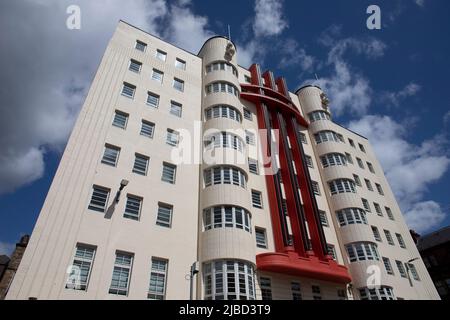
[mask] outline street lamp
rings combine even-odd
[[[410,270],[409,265],[411,263],[414,261],[420,259],[417,257],[412,259],[411,259],[407,261],[405,265],[406,265],[406,271],[409,282],[411,287],[413,287],[413,285],[409,271]]]
[[[197,267],[198,262],[196,260],[191,266],[189,275],[190,285],[190,300],[194,299],[193,298],[193,281],[194,275],[198,273],[199,271]]]
[[[124,187],[128,185],[129,181],[124,179],[122,179],[120,183],[120,185],[119,189],[116,194],[115,201],[115,203],[118,203],[119,201],[120,196],[121,192],[124,188]]]

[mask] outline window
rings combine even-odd
[[[353,173],[353,177],[356,185],[360,187],[362,186],[361,181],[358,175],[354,174]]]
[[[247,120],[252,121],[252,114],[250,110],[246,108],[243,108],[244,114],[244,118]]]
[[[311,123],[312,122],[313,122],[321,120],[329,120],[331,119],[329,114],[327,112],[323,111],[314,111],[308,114]]]
[[[177,146],[179,141],[179,133],[171,129],[167,129],[166,143],[171,146]]]
[[[128,118],[128,114],[124,113],[120,111],[116,110],[115,113],[114,117],[113,122],[112,124],[117,127],[124,129],[126,128]]]
[[[236,260],[217,260],[207,263],[205,263],[202,268],[204,288],[204,299],[209,300],[213,299],[216,300],[255,300],[254,277],[254,273],[253,266],[249,263]]]
[[[176,102],[172,101],[171,100],[170,113],[171,114],[177,116],[177,117],[181,117],[182,113],[182,105]]]
[[[364,179],[365,181],[366,186],[369,191],[373,191],[373,188],[370,181],[368,179]]]
[[[407,276],[403,263],[401,261],[395,260],[397,267],[398,270],[401,277],[406,278],[407,278]]]
[[[132,172],[142,175],[147,175],[147,170],[149,161],[149,157],[143,155],[137,154],[135,154],[135,159]]]
[[[365,153],[366,152],[364,146],[363,145],[359,143],[358,145],[360,150]]]
[[[136,86],[132,85],[133,84],[125,83],[124,81],[121,94],[124,96],[131,98],[134,98],[135,90],[136,90]]]
[[[312,287],[313,300],[322,300],[321,291],[320,287],[316,285],[312,285],[311,289]]]
[[[355,243],[346,245],[346,251],[347,251],[350,262],[370,260],[379,260],[379,257],[376,244],[375,243],[367,242],[357,242]]]
[[[173,184],[175,183],[176,175],[176,166],[168,163],[163,163],[162,177],[162,181],[167,182]]]
[[[129,66],[129,70],[138,73],[140,73],[142,65],[142,63],[131,58]]]
[[[116,255],[113,272],[112,279],[109,291],[110,294],[122,295],[126,296],[128,294],[130,277],[132,266],[133,260],[133,256],[132,254],[116,252]]]
[[[205,187],[218,184],[231,184],[242,187],[242,188],[246,188],[246,178],[244,172],[236,168],[228,166],[220,166],[211,168],[204,170],[204,177]]]
[[[160,71],[156,69],[154,69],[152,70],[152,74],[151,78],[156,81],[160,83],[162,83],[163,79],[163,74],[164,76],[163,72]]]
[[[120,148],[115,146],[110,145],[106,144],[108,145],[105,145],[104,153],[102,158],[101,163],[116,167],[117,162],[119,156]]]
[[[329,255],[335,260],[337,260],[335,249],[334,245],[330,244],[327,244],[328,255]]]
[[[337,292],[338,300],[347,300],[346,291],[345,289],[338,289]]]
[[[382,257],[382,258],[387,274],[392,275],[394,275],[394,271],[393,271],[391,263],[389,258],[385,257]]]
[[[291,286],[292,300],[302,300],[301,287],[300,283],[298,282],[291,282]]]
[[[374,203],[375,212],[378,214],[376,215],[383,216],[380,205],[379,204],[374,202],[373,205]]]
[[[166,286],[167,270],[168,262],[169,261],[157,258],[152,258],[151,265],[151,272],[150,279],[149,288],[147,296],[149,299],[156,300],[164,300],[165,296]]]
[[[328,154],[321,156],[321,162],[323,167],[325,168],[331,166],[346,166],[347,164],[347,158],[343,155],[339,153],[328,153]]]
[[[205,110],[205,120],[209,120],[213,118],[220,118],[220,117],[234,120],[240,123],[242,119],[240,112],[235,108],[227,105],[216,105],[218,106],[211,107]]]
[[[157,215],[156,224],[160,226],[169,228],[171,227],[173,208],[173,206],[168,204],[158,203],[158,210]]]
[[[160,99],[159,95],[157,95],[151,92],[147,92],[147,105],[152,106],[150,107],[158,108]]]
[[[368,212],[371,212],[371,210],[368,200],[367,200],[363,198],[361,198],[364,209]]]
[[[394,217],[392,211],[389,207],[385,207],[385,210],[387,215],[390,220],[394,220]]]
[[[313,168],[314,168],[313,163],[311,156],[307,155],[305,155],[305,159],[308,167]]]
[[[103,187],[97,186],[94,185],[90,203],[88,208],[92,210],[103,212],[105,212],[106,206],[108,202],[108,200],[110,189],[107,189]]]
[[[173,83],[173,88],[181,92],[185,91],[184,90],[184,81],[176,78],[174,78]]]
[[[74,259],[72,263],[70,274],[67,280],[66,284],[66,288],[69,289],[79,290],[86,291],[88,286],[91,271],[96,249],[95,247],[79,244],[77,244]]]
[[[307,144],[307,142],[306,135],[304,133],[300,132],[299,131],[299,136],[301,141],[303,144]]]
[[[343,209],[336,212],[337,216],[337,218],[341,227],[344,226],[354,224],[367,224],[366,212],[362,209],[358,208],[345,208],[347,209]]]
[[[325,211],[321,210],[319,210],[319,215],[320,221],[322,225],[322,226],[327,227],[329,226],[327,216]]]
[[[251,77],[246,75],[244,75],[244,81],[248,83],[251,83]]]
[[[152,138],[153,138],[155,128],[155,124],[154,123],[143,120],[142,121],[140,134],[147,137]]]
[[[319,186],[318,182],[314,181],[311,181],[312,188],[315,195],[319,195],[319,196],[321,195]]]
[[[137,40],[136,39],[135,48],[136,49],[140,51],[145,52],[147,47],[147,44],[141,41]]]
[[[331,193],[333,195],[341,193],[356,193],[355,185],[354,181],[353,181],[349,179],[339,179],[328,182]]]
[[[245,130],[246,139],[246,143],[250,145],[255,145],[255,137],[254,133],[249,131]]]
[[[411,271],[411,273],[413,277],[414,280],[420,281],[420,278],[414,264],[410,263],[406,263],[406,266],[409,271]],[[447,280],[447,284],[448,282],[450,280]]]
[[[130,195],[127,195],[127,200],[124,214],[124,218],[127,218],[138,221],[140,217],[142,198]]]
[[[179,69],[184,70],[186,69],[186,63],[185,61],[178,58],[176,58],[175,63],[175,67]]]
[[[390,245],[394,245],[394,242],[391,234],[390,231],[386,230],[384,230],[384,233],[387,240]]]
[[[259,173],[258,166],[258,161],[254,159],[248,158],[249,172],[254,174],[258,174]]]
[[[165,62],[166,61],[167,53],[158,49],[157,51],[156,49],[156,52],[155,57],[159,59],[160,60]]]
[[[366,162],[368,168],[371,173],[375,173],[373,165],[369,162]]]
[[[251,217],[250,213],[246,210],[240,207],[232,206],[216,206],[204,210],[203,214],[204,230],[209,230],[213,228],[234,228],[243,229],[251,234]]]
[[[371,227],[373,234],[375,240],[379,242],[382,242],[381,236],[377,227],[373,226],[371,226]]]
[[[352,156],[348,153],[345,153],[346,158],[348,163],[353,164]]]
[[[265,229],[259,228],[255,228],[255,230],[256,244],[258,248],[267,248],[266,233]]]
[[[396,233],[396,237],[399,244],[401,248],[406,248],[406,245],[401,234]]]
[[[216,133],[206,138],[205,139],[205,148],[233,148],[234,150],[238,150],[241,152],[245,151],[244,150],[244,144],[242,139],[236,135],[223,131],[224,132]]]
[[[351,147],[355,148],[355,145],[353,140],[349,138],[348,140]]]
[[[329,141],[340,142],[341,142],[341,138],[338,134],[333,131],[327,130],[323,130],[325,131],[320,131],[314,135],[316,143],[318,144]]]
[[[359,292],[361,300],[394,300],[395,298],[394,296],[392,287],[384,286],[380,286],[382,287],[370,289],[366,287],[362,288],[359,289]]]
[[[231,94],[237,97],[239,93],[238,89],[233,85],[229,83],[225,82],[214,82],[214,83],[207,85],[205,89],[207,94],[213,93],[217,93],[219,92]]]
[[[263,208],[262,203],[262,193],[259,191],[253,190],[251,191],[252,199],[252,203],[253,207],[261,209]]]
[[[377,190],[380,195],[384,195],[383,189],[382,188],[380,184],[376,183],[375,182],[376,188]]]
[[[272,300],[272,294],[271,283],[271,279],[269,278],[264,277],[260,277],[260,284],[262,300]]]
[[[225,71],[233,73],[237,78],[238,74],[238,73],[236,68],[231,64],[227,62],[223,61],[216,61],[218,62],[214,62],[206,66],[206,73],[209,73],[213,71]]]
[[[362,169],[364,169],[364,166],[362,160],[360,158],[356,157],[357,162],[359,167]]]

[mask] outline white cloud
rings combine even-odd
[[[448,111],[444,114],[443,119],[445,125],[446,125],[450,123],[450,111]]]
[[[424,7],[425,3],[425,0],[414,0],[414,1],[418,6],[423,7]]]
[[[405,99],[409,97],[415,96],[421,89],[421,86],[413,82],[407,84],[404,88],[397,92],[385,92],[381,94],[381,100],[385,102],[389,103],[394,106],[399,106],[400,103]]]
[[[15,244],[11,243],[3,242],[0,241],[0,255],[6,255],[10,257],[15,247]]]
[[[405,215],[410,217],[408,222],[413,220],[417,212],[430,204],[420,206],[430,185],[438,181],[447,170],[450,164],[450,158],[446,155],[445,146],[447,142],[443,136],[437,136],[418,145],[411,144],[406,139],[406,134],[411,128],[396,122],[388,116],[366,115],[360,119],[349,123],[348,128],[365,136],[369,139],[384,170],[387,178]],[[421,226],[422,230],[436,226],[437,219],[429,219],[427,227]],[[435,208],[432,213],[436,216],[438,212]]]
[[[259,37],[262,36],[272,36],[279,35],[288,25],[287,21],[285,21],[283,16],[282,9],[282,1],[276,0],[255,0],[255,16],[253,24],[253,29],[255,36]]]
[[[433,201],[425,201],[414,204],[412,208],[407,212],[406,212],[404,216],[409,227],[414,230],[420,233],[423,233],[431,230],[435,227],[440,225],[444,220],[447,214],[443,212],[439,204]]]
[[[291,68],[299,65],[302,71],[312,71],[315,63],[315,58],[312,56],[307,54],[305,49],[300,47],[297,41],[293,39],[288,39],[285,41],[280,43],[280,44],[277,48],[281,57],[279,64],[279,68]]]

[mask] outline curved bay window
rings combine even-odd
[[[235,108],[231,106],[225,105],[216,105],[205,110],[205,120],[209,120],[213,118],[226,118],[234,120],[240,123],[242,122],[242,117],[240,112]]]
[[[204,170],[204,176],[205,188],[212,185],[223,184],[231,184],[239,186],[245,189],[246,187],[246,178],[245,173],[241,170],[234,167],[228,166],[220,166],[211,168]]]
[[[217,61],[212,63],[211,63],[206,66],[206,73],[209,73],[213,71],[223,71],[232,72],[237,78],[238,76],[238,72],[236,68],[231,64],[227,62],[223,61]]]
[[[254,269],[252,264],[247,262],[235,260],[217,260],[212,262],[204,263],[203,266],[204,295],[205,300],[255,300]]]
[[[222,228],[226,227],[243,229],[251,234],[251,218],[250,213],[246,210],[240,207],[232,206],[216,206],[209,208],[205,209],[203,213],[204,229],[205,231],[214,228]]]
[[[226,132],[220,132],[209,136],[206,138],[204,143],[206,149],[213,148],[231,148],[238,151],[243,152],[244,148],[244,143],[242,139],[236,135]]]

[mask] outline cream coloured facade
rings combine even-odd
[[[109,43],[73,130],[17,273],[6,299],[189,299],[189,269],[195,261],[199,272],[194,278],[194,299],[440,299],[410,235],[394,196],[367,139],[338,125],[331,120],[332,100],[329,109],[321,88],[313,86],[301,87],[296,93],[288,92],[283,78],[274,79],[272,72],[261,73],[257,64],[246,70],[237,64],[238,49],[225,37],[214,37],[206,41],[197,56],[121,21]],[[273,176],[263,164],[267,152],[280,173]],[[279,147],[278,153],[264,142],[264,134]],[[375,288],[368,289],[372,272],[379,283]]]

